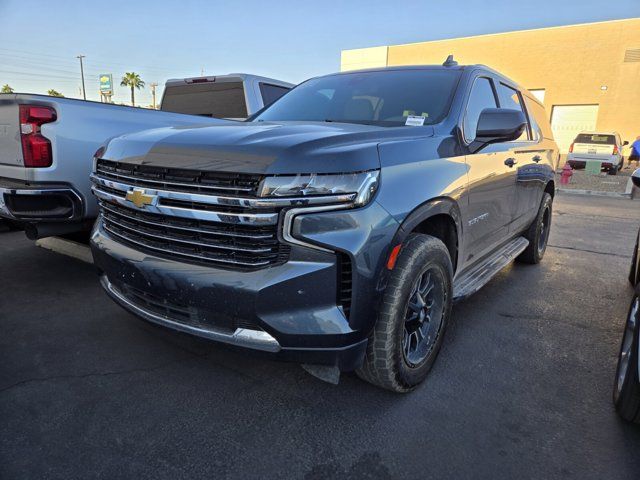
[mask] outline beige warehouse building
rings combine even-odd
[[[618,131],[623,139],[631,141],[640,134],[640,18],[628,19],[503,33],[401,45],[385,46],[343,51],[341,57],[341,71],[376,67],[441,63],[452,53],[460,64],[485,64],[503,73],[530,90],[544,103],[557,141],[562,151],[566,152],[571,142],[580,131]]]

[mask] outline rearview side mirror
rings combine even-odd
[[[633,173],[631,177],[632,179],[633,184],[637,187],[640,188],[640,167],[633,172]]]
[[[527,124],[526,119],[522,111],[510,109],[494,108],[489,108],[482,111],[479,118],[476,133],[476,138],[469,147],[474,154],[488,144],[511,141],[518,139],[524,131]]]

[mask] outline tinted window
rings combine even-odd
[[[208,82],[202,83],[184,84],[166,87],[161,106],[161,110],[171,112],[196,115],[219,118],[247,118],[247,110],[243,82]]]
[[[518,91],[501,83],[498,86],[498,95],[500,102],[500,107],[503,108],[517,110],[521,111],[526,116],[526,112],[522,104],[520,95]],[[515,141],[530,140],[529,128],[526,128],[520,137]]]
[[[531,122],[536,124],[541,133],[544,138],[553,139],[553,134],[549,122],[545,108],[541,104],[529,98],[525,97],[525,101],[528,111],[530,115],[529,117]]]
[[[579,134],[574,141],[576,143],[599,144],[603,144],[616,145],[615,135],[597,134]]]
[[[497,108],[497,105],[493,90],[489,79],[482,77],[475,80],[468,102],[463,125],[464,135],[467,142],[471,142],[475,139],[476,135],[478,120],[482,111],[487,108]]]
[[[384,126],[404,126],[409,115],[423,116],[425,125],[438,123],[446,117],[460,74],[460,70],[430,69],[421,70],[392,70],[341,74],[312,79],[299,85],[256,117],[255,121],[327,121],[370,124]]]
[[[280,86],[263,83],[259,84],[261,94],[263,101],[264,106],[269,105],[274,102],[290,90],[289,88]]]

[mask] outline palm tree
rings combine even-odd
[[[7,84],[6,84],[0,89],[0,93],[13,93],[14,91],[12,87],[11,87]]]
[[[58,97],[64,97],[64,95],[63,95],[59,92],[54,89],[49,89],[47,93],[48,93],[49,96]]]
[[[122,77],[121,86],[126,86],[130,87],[131,91],[131,100],[132,106],[136,106],[135,105],[134,89],[139,89],[144,88],[145,82],[141,80],[140,76],[134,72],[128,72]]]

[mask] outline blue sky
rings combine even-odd
[[[296,82],[312,76],[339,70],[341,49],[424,41],[524,29],[634,17],[640,16],[640,0],[541,0],[522,2],[509,1],[451,0],[428,1],[328,0],[314,2],[281,0],[253,1],[156,0],[152,1],[0,0],[0,85],[8,83],[17,91],[44,93],[51,87],[70,97],[78,97],[80,81],[77,54],[85,54],[85,73],[88,99],[98,99],[98,73],[107,72],[119,79],[125,71],[136,71],[147,83],[156,82],[162,85],[167,78],[201,75],[201,70],[210,75],[234,72],[250,72]],[[128,102],[128,91],[118,86],[115,99]],[[148,88],[139,93],[140,103],[150,103],[150,92]]]

